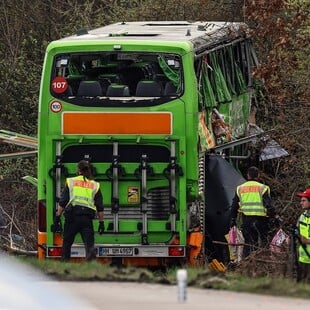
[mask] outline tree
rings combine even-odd
[[[260,164],[266,173],[265,178],[272,187],[278,210],[284,210],[283,214],[295,218],[298,211],[292,212],[291,207],[295,193],[310,185],[309,138],[309,94],[308,90],[309,50],[307,38],[309,34],[309,1],[303,0],[160,0],[108,0],[104,1],[94,0],[81,1],[77,0],[34,0],[30,2],[25,0],[3,0],[0,5],[0,103],[1,123],[0,128],[36,136],[37,113],[40,79],[45,49],[48,43],[61,37],[74,34],[80,28],[94,28],[107,24],[120,21],[147,20],[210,20],[245,21],[251,26],[253,38],[257,48],[261,64],[253,74],[264,81],[265,89],[258,105],[258,118],[265,129],[274,129],[272,136],[290,153],[289,157]],[[28,173],[35,175],[36,166],[35,159],[26,161],[18,160],[0,161],[0,195],[5,198],[2,207],[12,208],[16,203],[18,210],[23,210],[31,222],[35,213],[35,202],[30,203],[16,197],[28,197],[29,189],[22,185],[20,177]],[[12,147],[0,145],[0,152],[5,152]]]
[[[299,210],[295,208],[295,193],[310,186],[310,161],[308,156],[310,147],[309,138],[310,128],[308,80],[309,52],[308,38],[309,34],[309,2],[300,0],[247,0],[245,4],[245,15],[251,28],[259,54],[260,64],[253,74],[264,82],[264,98],[260,102],[258,117],[265,129],[273,129],[273,137],[291,154],[286,158],[265,163],[264,168],[268,174],[267,178],[274,192],[277,208],[284,218],[296,220]]]

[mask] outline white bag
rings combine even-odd
[[[229,245],[230,259],[232,261],[240,262],[242,259],[243,252],[243,248],[244,238],[242,232],[236,226],[232,226],[227,236],[227,240]]]
[[[237,247],[237,262],[240,262],[242,260],[243,256],[243,251],[244,245],[243,247],[244,242],[244,238],[241,230],[237,229],[237,244],[240,244]]]
[[[282,247],[289,242],[289,235],[285,233],[285,231],[281,228],[279,229],[278,229],[272,240],[270,244],[270,250],[273,252],[281,252],[281,247]]]

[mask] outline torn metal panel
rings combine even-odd
[[[290,155],[285,149],[284,149],[262,129],[254,124],[249,124],[248,136],[219,145],[212,149],[219,153],[226,149],[230,149],[242,144],[251,143],[256,147],[261,148],[260,153],[260,161],[278,158]]]
[[[271,139],[267,142],[267,143],[265,147],[261,150],[260,158],[260,161],[263,161],[276,158],[284,157],[289,155],[289,153],[278,144],[275,140]]]
[[[38,145],[37,140],[36,138],[25,135],[19,134],[17,133],[4,130],[0,130],[0,142],[3,142],[12,144],[29,148],[37,149]]]
[[[264,133],[264,130],[259,127],[255,124],[250,124],[249,127],[249,133],[252,135],[259,134],[263,134],[261,138],[259,140],[258,138],[251,140],[254,145],[259,143],[264,145],[260,152],[260,156],[259,160],[262,161],[288,156],[289,154],[286,150],[281,147],[274,139],[271,139],[269,135]]]
[[[22,177],[22,179],[35,186],[36,188],[38,185],[38,183],[37,178],[27,175],[27,176]]]
[[[231,141],[227,143],[222,144],[215,147],[212,149],[219,153],[224,150],[233,148],[239,145],[242,145],[251,142],[255,139],[258,139],[264,133],[259,133],[251,135],[235,140]]]
[[[36,149],[35,151],[31,151],[17,152],[10,153],[4,154],[0,154],[0,160],[10,159],[21,158],[35,156],[37,153]]]
[[[23,151],[15,152],[4,154],[0,154],[0,160],[19,158],[34,156],[37,154],[38,143],[36,138],[12,132],[5,130],[0,130],[0,142],[2,142],[15,145],[24,147],[29,148],[35,150],[27,151]]]

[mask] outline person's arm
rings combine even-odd
[[[238,196],[236,192],[231,206],[231,226],[235,226],[238,214],[239,206],[239,201],[240,201]]]
[[[53,233],[62,232],[61,221],[60,219],[62,214],[63,213],[66,206],[69,201],[69,190],[67,186],[66,186],[63,191],[62,190],[61,196],[58,202],[57,208],[54,220],[52,225],[51,226],[51,230]]]
[[[104,214],[103,210],[104,210],[103,204],[103,200],[102,195],[100,188],[99,189],[94,198],[94,202],[96,207],[99,221],[98,229],[98,233],[101,235],[103,234],[105,229],[104,224]]]
[[[298,220],[296,225],[298,233],[298,234],[300,241],[303,245],[307,245],[310,244],[310,238],[307,238],[301,235],[300,232],[300,222],[302,215],[301,215]]]
[[[96,207],[99,220],[99,221],[103,221],[104,219],[104,214],[103,199],[102,194],[100,188],[99,188],[98,192],[95,194],[94,201]]]
[[[302,244],[306,245],[310,244],[310,239],[303,236],[300,236],[300,241],[301,239]]]
[[[62,214],[64,210],[64,208],[62,208],[62,207],[58,205],[57,211],[56,212],[56,216],[59,216],[59,218]]]
[[[104,221],[104,213],[105,212],[102,211],[98,212],[98,216],[99,222],[102,221]]]
[[[268,190],[264,193],[262,199],[263,197],[263,204],[266,209],[267,213],[267,216],[271,217],[275,217],[276,215],[275,209],[272,203],[271,197],[270,195],[270,191],[268,187]]]
[[[69,194],[69,190],[68,186],[65,186],[61,194],[61,196],[58,203],[58,207],[56,212],[56,216],[61,216],[61,215],[64,211],[65,208],[69,202],[70,198]]]

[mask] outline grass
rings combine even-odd
[[[176,274],[177,268],[170,268],[165,271],[142,268],[127,267],[121,268],[113,267],[96,262],[84,263],[65,263],[53,260],[39,260],[35,258],[26,257],[20,258],[23,262],[40,270],[47,275],[61,281],[112,281],[150,283],[157,283],[171,285],[176,285]],[[235,271],[230,271],[223,273],[215,272],[206,268],[187,268],[188,276],[188,286],[206,289],[213,289],[260,294],[279,296],[305,298],[310,299],[310,284],[302,283],[297,283],[292,279],[280,277],[247,277]]]

